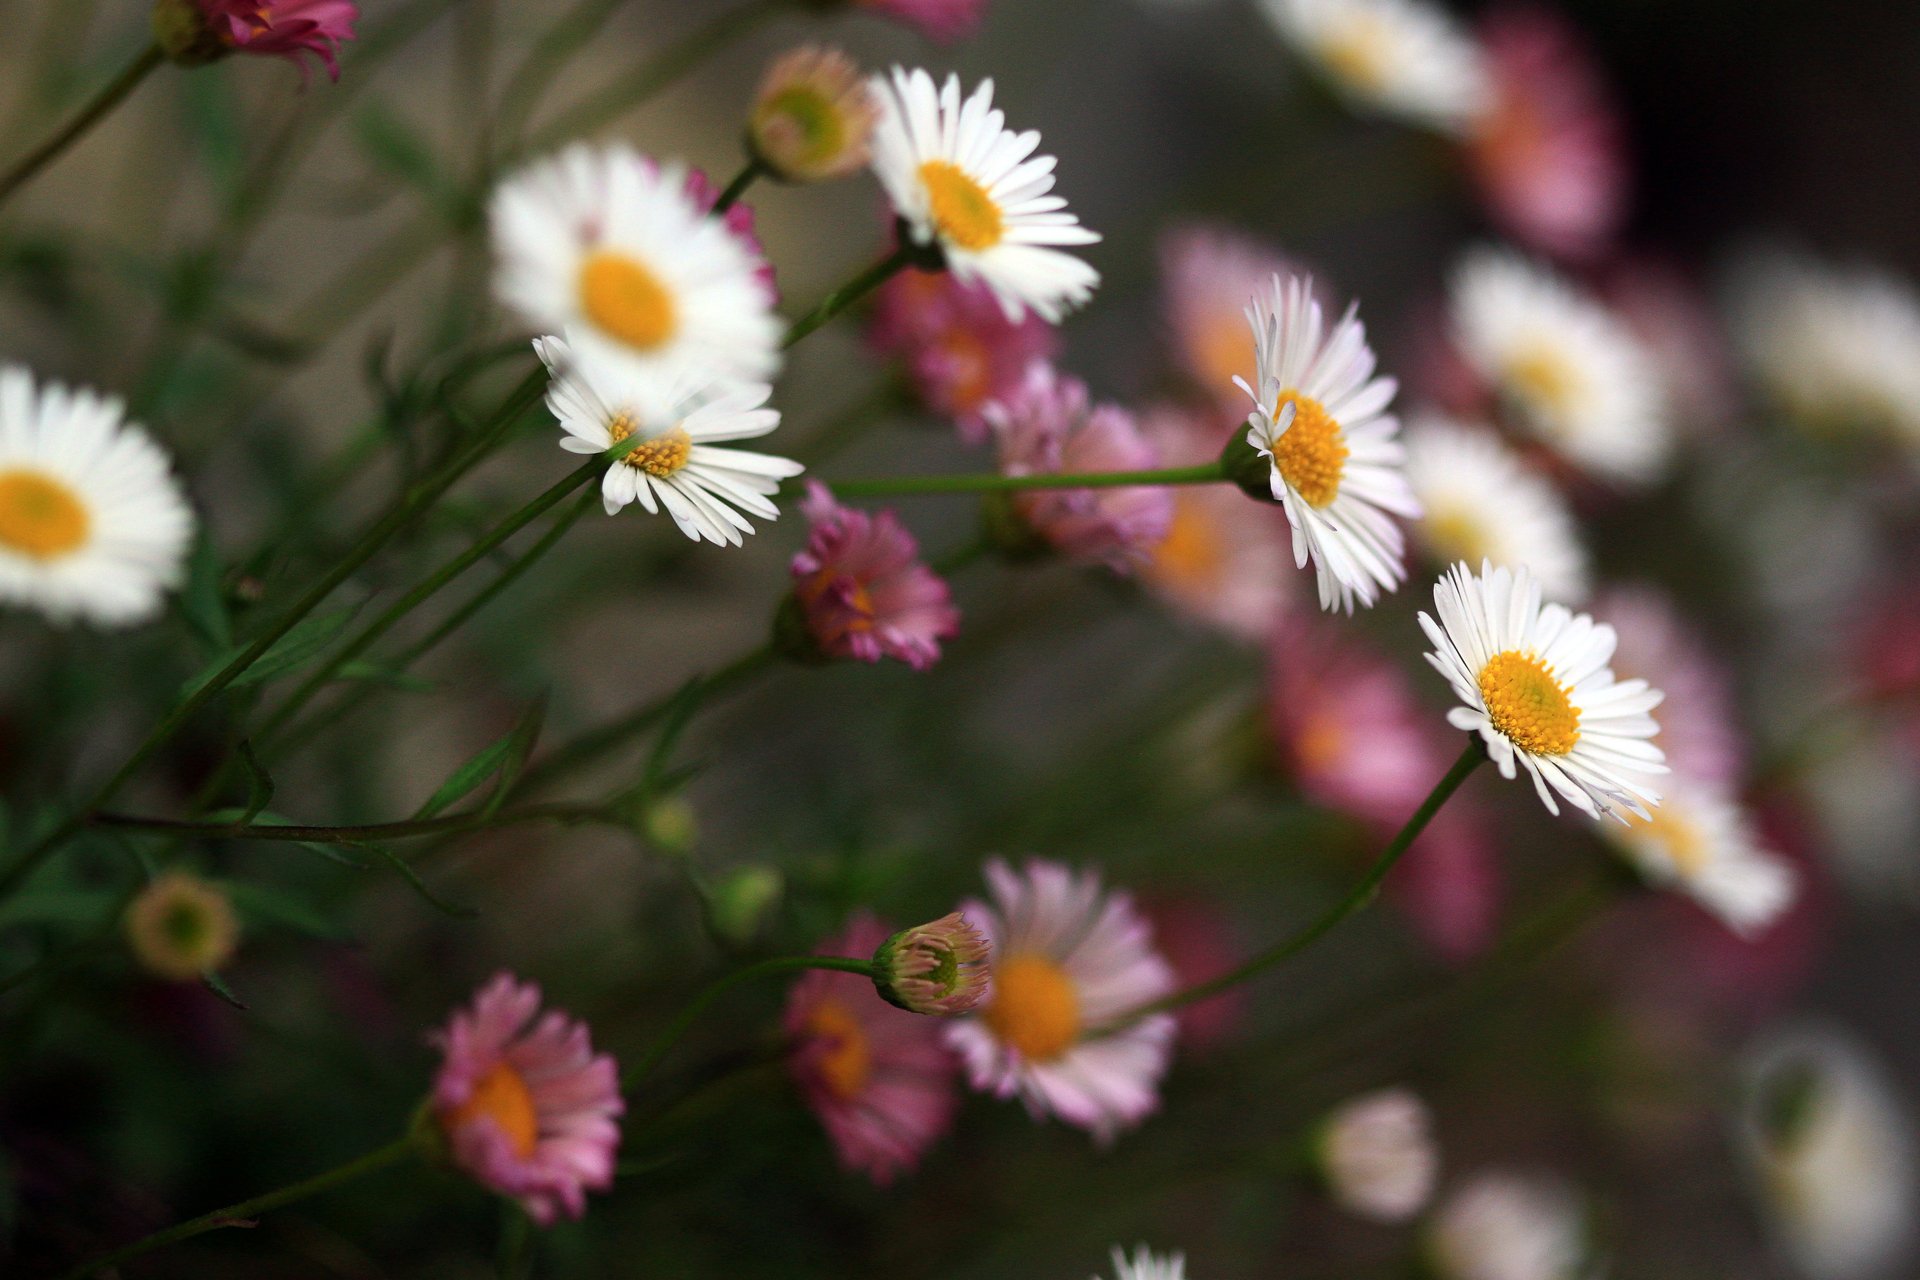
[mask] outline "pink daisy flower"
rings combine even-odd
[[[1033,361],[1053,359],[1058,350],[1058,331],[1031,312],[1012,322],[984,283],[964,282],[947,272],[915,272],[898,273],[877,292],[867,328],[868,344],[878,355],[901,358],[914,392],[932,412],[953,419],[967,443],[981,443],[988,433],[980,412],[987,402],[1013,394]]]
[[[993,990],[977,1014],[946,1024],[947,1042],[959,1053],[973,1087],[1001,1097],[1019,1096],[1035,1119],[1052,1116],[1089,1131],[1104,1145],[1158,1106],[1158,1086],[1169,1064],[1176,1023],[1171,1014],[1157,1014],[1113,1031],[1110,1025],[1175,989],[1174,971],[1153,947],[1149,925],[1127,894],[1105,890],[1096,871],[1075,872],[1060,864],[1034,859],[1021,874],[996,858],[984,870],[994,903],[969,900],[959,908],[989,939],[993,957]]]
[[[819,482],[810,482],[801,509],[812,524],[808,544],[791,561],[796,597],[810,634],[826,654],[873,663],[892,656],[921,671],[939,659],[941,641],[957,633],[959,620],[947,583],[919,560],[918,543],[891,510],[873,514],[840,506]]]
[[[880,1186],[913,1168],[932,1143],[947,1131],[956,1105],[953,1057],[944,1046],[937,1021],[890,1006],[876,994],[872,981],[857,974],[813,969],[794,985],[787,1002],[783,1025],[790,1039],[788,1066],[807,1103],[825,1127],[844,1168],[864,1173]],[[852,919],[842,934],[823,943],[818,954],[865,956],[874,952],[894,931],[863,912]]]
[[[1000,473],[1013,476],[1043,473],[1083,473],[1148,469],[1160,466],[1159,451],[1143,437],[1131,414],[1114,405],[1091,405],[1087,386],[1078,380],[1060,375],[1046,362],[1035,362],[1012,397],[988,404],[981,412],[997,442]],[[1172,500],[1164,486],[1145,486],[1108,489],[1033,490],[1013,493],[1010,506],[1045,544],[1074,560],[1100,562],[1121,573],[1145,564],[1172,524]]]
[[[969,36],[978,26],[986,6],[986,0],[853,0],[855,6],[912,27],[930,39],[943,43],[950,43]]]
[[[593,1054],[586,1025],[554,1010],[540,1016],[540,989],[502,972],[480,989],[469,1008],[455,1012],[447,1027],[429,1039],[444,1055],[430,1101],[454,1164],[487,1187],[517,1200],[535,1222],[546,1227],[562,1215],[577,1219],[585,1212],[585,1191],[609,1188],[621,1134],[615,1119],[624,1112],[615,1062],[608,1054]]]
[[[1667,694],[1663,703],[1652,713],[1660,727],[1659,739],[1672,772],[1679,777],[1724,788],[1739,787],[1747,760],[1747,747],[1740,729],[1728,673],[1714,661],[1706,644],[1682,617],[1670,599],[1649,585],[1611,587],[1593,606],[1594,616],[1605,618],[1618,635],[1611,666],[1618,680],[1641,678]]]
[[[1254,380],[1256,347],[1249,333],[1245,310],[1268,280],[1305,273],[1268,244],[1232,229],[1198,222],[1169,229],[1159,240],[1159,261],[1167,320],[1183,370],[1208,394],[1237,409],[1242,403],[1234,379]],[[1231,413],[1229,425],[1240,425],[1245,414]]]
[[[1468,165],[1494,218],[1517,240],[1543,252],[1570,258],[1591,258],[1606,248],[1617,233],[1625,215],[1628,174],[1617,108],[1602,73],[1576,31],[1562,16],[1546,8],[1519,6],[1491,11],[1480,23],[1480,40],[1493,85],[1492,104],[1476,123],[1467,148]]]
[[[306,68],[302,59],[311,55],[325,65],[334,81],[339,77],[337,54],[339,45],[354,38],[353,25],[359,15],[358,5],[348,0],[195,0],[212,35],[237,52],[285,57]]]

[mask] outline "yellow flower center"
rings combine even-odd
[[[1321,53],[1325,62],[1337,77],[1364,91],[1377,92],[1385,88],[1391,79],[1391,32],[1386,23],[1371,14],[1355,13],[1323,42]]]
[[[481,1117],[492,1120],[507,1138],[515,1154],[522,1159],[530,1157],[536,1148],[539,1131],[538,1114],[530,1091],[521,1075],[509,1064],[500,1062],[491,1067],[476,1083],[468,1099],[444,1118],[443,1127],[453,1130]]]
[[[1537,413],[1560,418],[1570,411],[1579,392],[1581,381],[1578,369],[1559,350],[1541,344],[1524,350],[1507,362],[1506,379],[1510,392]]]
[[[1494,728],[1523,750],[1536,755],[1563,755],[1571,751],[1580,739],[1580,709],[1572,704],[1569,690],[1556,679],[1551,669],[1535,654],[1508,649],[1493,656],[1480,670],[1477,682]]]
[[[1176,491],[1173,516],[1166,536],[1153,552],[1152,574],[1161,580],[1208,589],[1221,581],[1225,570],[1227,557],[1222,534],[1212,514],[1193,495]]]
[[[805,1020],[805,1034],[823,1047],[813,1062],[828,1092],[839,1101],[849,1101],[862,1093],[871,1077],[872,1059],[870,1042],[859,1022],[842,1003],[828,999],[812,1011]]]
[[[76,494],[66,484],[37,472],[14,470],[0,473],[0,546],[38,560],[51,560],[70,553],[85,545],[92,525],[91,516]]]
[[[944,160],[928,160],[921,165],[919,173],[929,197],[933,219],[943,239],[964,249],[977,252],[992,248],[1003,239],[1005,227],[1002,211],[983,186],[956,165]]]
[[[1666,806],[1653,808],[1647,819],[1629,815],[1633,832],[1656,843],[1683,877],[1694,878],[1706,869],[1708,851],[1706,842],[1697,826]]]
[[[1334,712],[1322,711],[1308,717],[1296,736],[1294,747],[1297,758],[1302,768],[1309,771],[1327,770],[1339,764],[1346,756],[1349,745],[1349,736],[1345,722]]]
[[[1043,1063],[1058,1058],[1074,1045],[1081,1027],[1078,995],[1071,979],[1055,962],[1043,956],[1021,953],[994,965],[992,1001],[981,1015],[996,1036],[1030,1062]]]
[[[1432,507],[1421,527],[1436,559],[1448,563],[1462,561],[1476,565],[1486,558],[1499,559],[1492,554],[1492,542],[1485,524],[1462,506]]]
[[[644,441],[635,447],[620,460],[625,464],[664,480],[684,467],[689,459],[692,445],[691,438],[684,428],[676,427],[660,435]],[[611,444],[618,444],[633,436],[633,421],[630,415],[623,413],[616,416],[607,426]]]
[[[1325,508],[1336,499],[1349,451],[1341,428],[1319,401],[1292,390],[1281,393],[1274,409],[1276,420],[1290,401],[1295,407],[1294,421],[1273,445],[1273,454],[1284,481],[1305,501],[1317,509]]]
[[[678,312],[673,294],[652,270],[636,260],[613,250],[599,250],[589,255],[580,267],[578,282],[581,305],[594,326],[638,350],[649,351],[671,340],[677,328]]]

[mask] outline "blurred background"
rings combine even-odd
[[[1572,486],[1599,582],[1651,584],[1728,679],[1747,763],[1741,795],[1803,888],[1784,919],[1745,942],[1676,896],[1626,892],[1591,824],[1544,814],[1525,788],[1481,771],[1460,800],[1480,828],[1470,850],[1410,864],[1379,909],[1240,994],[1178,1052],[1160,1113],[1112,1148],[977,1095],[915,1173],[884,1189],[846,1171],[779,1068],[735,1071],[738,1055],[778,1055],[779,984],[736,993],[648,1086],[616,1191],[541,1239],[538,1275],[1086,1277],[1117,1243],[1184,1249],[1196,1278],[1405,1275],[1419,1232],[1351,1220],[1303,1177],[1301,1152],[1327,1107],[1374,1087],[1410,1084],[1434,1107],[1446,1191],[1493,1167],[1545,1171],[1575,1189],[1593,1245],[1617,1277],[1916,1275],[1902,1229],[1824,1251],[1752,1153],[1753,1070],[1779,1036],[1810,1034],[1875,1080],[1872,1142],[1820,1175],[1910,1222],[1920,835],[1915,447],[1802,434],[1771,409],[1733,331],[1745,263],[1781,250],[1920,275],[1920,25],[1909,2],[1567,0],[1556,6],[1601,70],[1622,130],[1626,211],[1608,246],[1563,268],[1609,299],[1655,279],[1681,320],[1680,467],[1633,493]],[[635,1054],[696,986],[752,957],[809,951],[861,905],[903,925],[950,911],[994,854],[1094,865],[1153,909],[1167,950],[1196,937],[1198,973],[1308,920],[1355,877],[1379,835],[1303,788],[1271,700],[1273,652],[1184,617],[1138,579],[1060,560],[957,572],[962,628],[937,667],[783,667],[709,707],[678,746],[694,775],[634,832],[534,826],[419,849],[414,865],[448,915],[386,871],[347,868],[288,844],[150,848],[234,885],[245,933],[220,994],[143,975],[118,939],[128,852],[104,837],[82,843],[0,929],[0,1019],[0,1271],[28,1276],[349,1157],[397,1133],[432,1078],[424,1032],[500,968],[537,981],[615,1054]],[[488,108],[567,6],[470,0],[369,0],[337,85],[261,58],[160,76],[0,217],[0,359],[121,393],[180,460],[236,623],[314,573],[446,440],[406,428],[408,399],[461,354],[519,336],[490,300],[477,193],[513,151],[729,7],[718,0],[614,4],[515,129]],[[1062,331],[1060,365],[1141,412],[1185,395],[1162,246],[1195,224],[1250,236],[1314,272],[1330,300],[1357,299],[1403,408],[1460,407],[1447,369],[1447,278],[1469,246],[1502,241],[1452,143],[1342,106],[1246,0],[990,2],[976,36],[944,48],[871,14],[783,12],[594,133],[728,177],[762,66],[800,40],[832,40],[874,69],[898,62],[994,79],[1011,125],[1041,129],[1105,282]],[[594,519],[417,670],[272,767],[277,812],[334,824],[404,816],[542,697],[549,741],[651,700],[761,644],[806,527],[792,512],[734,553],[689,544],[663,521]],[[0,786],[13,832],[121,759],[210,653],[180,617],[125,635],[63,630],[0,614]],[[130,1265],[130,1277],[492,1276],[502,1208],[454,1175],[405,1171]],[[978,470],[991,463],[905,396],[853,317],[808,341],[779,385],[779,444],[834,476]],[[108,0],[0,0],[0,119],[15,142],[42,133],[145,39],[145,7]],[[790,316],[876,257],[888,229],[866,176],[819,187],[756,186],[749,199]],[[364,599],[411,580],[563,469],[548,426],[535,424],[351,589]],[[1419,561],[1406,588],[1342,628],[1395,664],[1436,726],[1449,705],[1414,622],[1432,577]],[[180,813],[223,750],[232,725],[214,716],[117,802],[140,813]],[[893,503],[933,557],[974,539],[972,501],[929,497]],[[584,796],[643,767],[644,743],[588,759],[558,790]],[[1865,711],[1849,691],[1880,678],[1911,681]],[[1304,572],[1288,607],[1313,610]]]

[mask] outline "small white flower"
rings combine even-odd
[[[1641,483],[1659,478],[1672,446],[1667,399],[1657,363],[1619,318],[1554,273],[1507,251],[1484,249],[1472,252],[1455,272],[1450,288],[1453,325],[1461,351],[1473,369],[1515,409],[1525,429],[1577,465],[1613,479]]]
[[[1644,818],[1660,796],[1648,787],[1645,775],[1666,772],[1662,751],[1650,741],[1658,729],[1649,713],[1663,696],[1642,680],[1617,681],[1608,665],[1617,641],[1613,629],[1557,604],[1542,606],[1539,586],[1524,567],[1515,570],[1484,564],[1478,577],[1462,562],[1440,578],[1433,590],[1438,621],[1422,611],[1418,620],[1435,647],[1427,660],[1446,678],[1463,704],[1447,714],[1450,725],[1480,735],[1504,777],[1516,778],[1516,761],[1525,767],[1548,811],[1558,814],[1555,793],[1591,816],[1610,814],[1626,821],[1620,809]]]
[[[1410,425],[1406,438],[1408,479],[1426,514],[1413,528],[1431,556],[1441,564],[1490,562],[1530,568],[1547,598],[1574,605],[1584,599],[1588,586],[1587,556],[1568,505],[1551,483],[1528,467],[1489,431],[1429,416]]]
[[[1274,276],[1271,305],[1256,298],[1246,312],[1255,335],[1257,389],[1235,379],[1255,403],[1245,442],[1271,461],[1270,493],[1283,505],[1293,531],[1296,565],[1315,564],[1321,608],[1352,611],[1355,601],[1371,607],[1382,590],[1391,591],[1405,579],[1403,530],[1391,517],[1416,518],[1422,511],[1407,481],[1397,419],[1385,412],[1398,387],[1394,379],[1374,377],[1376,364],[1354,304],[1329,333],[1309,280]]]
[[[645,441],[608,468],[601,490],[609,515],[637,500],[650,514],[664,507],[688,538],[738,546],[753,529],[740,510],[771,520],[779,514],[770,499],[782,481],[803,471],[801,463],[717,444],[767,435],[779,425],[780,414],[766,405],[772,389],[764,384],[684,380],[676,385],[663,384],[623,362],[608,362],[553,336],[536,340],[535,349],[553,376],[546,402],[564,430],[560,447],[576,454],[598,454],[636,435]]]
[[[874,76],[871,86],[881,112],[872,143],[872,169],[917,244],[940,246],[949,270],[962,281],[979,280],[991,291],[1011,321],[1030,310],[1053,324],[1090,296],[1100,277],[1088,263],[1055,247],[1093,244],[1101,236],[1079,225],[1063,198],[1052,194],[1054,157],[1034,154],[1041,138],[1037,131],[1014,133],[1006,128],[1003,113],[992,106],[993,81],[985,80],[963,103],[959,78],[951,74],[939,88],[925,70],[895,68],[889,76]]]
[[[1446,11],[1418,0],[1262,0],[1262,7],[1282,36],[1300,55],[1312,61],[1346,98],[1358,106],[1451,134],[1464,134],[1491,97],[1490,79],[1476,43]]]
[[[1560,1180],[1542,1175],[1493,1172],[1482,1174],[1447,1200],[1428,1229],[1427,1248],[1435,1270],[1445,1280],[1577,1280],[1586,1256],[1583,1216],[1575,1194]]]
[[[78,619],[101,626],[125,626],[150,619],[160,608],[167,590],[180,584],[194,527],[193,514],[163,452],[141,427],[126,422],[120,400],[50,382],[37,388],[30,372],[18,366],[0,365],[0,602],[34,607],[58,624]]]
[[[1185,1255],[1177,1253],[1157,1257],[1143,1245],[1137,1247],[1131,1261],[1119,1247],[1113,1248],[1112,1261],[1114,1269],[1114,1280],[1185,1280]]]
[[[1335,1199],[1350,1212],[1385,1223],[1405,1222],[1423,1209],[1431,1196],[1438,1170],[1438,1153],[1432,1138],[1430,1113],[1420,1099],[1405,1089],[1388,1089],[1352,1100],[1335,1109],[1322,1128],[1320,1155],[1328,1185]]]
[[[1664,789],[1659,807],[1646,819],[1634,819],[1623,828],[1611,828],[1613,841],[1648,878],[1658,884],[1686,892],[1741,936],[1752,936],[1773,922],[1794,900],[1797,880],[1791,865],[1763,847],[1749,820],[1734,803],[1710,789],[1677,781]]]
[[[661,166],[626,147],[575,145],[504,180],[493,195],[490,211],[498,296],[539,333],[566,333],[575,348],[603,363],[620,363],[669,385],[699,374],[765,381],[779,370],[782,327],[773,310],[771,290],[758,273],[765,264],[717,219],[708,216],[686,192],[687,170],[679,164]]]

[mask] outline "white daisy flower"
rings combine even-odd
[[[575,145],[506,179],[493,194],[490,212],[498,297],[540,333],[566,333],[576,349],[605,363],[619,362],[670,385],[696,371],[763,381],[778,372],[782,326],[772,307],[771,290],[758,273],[765,264],[717,219],[707,216],[686,191],[687,171],[680,164],[660,165],[624,146]]]
[[[1843,268],[1783,254],[1748,261],[1736,282],[1733,300],[1734,328],[1742,356],[1769,397],[1792,419],[1815,432],[1881,431],[1913,448],[1920,448],[1920,295],[1908,282],[1872,268]]]
[[[1422,611],[1418,621],[1436,648],[1426,656],[1465,705],[1448,712],[1453,727],[1480,735],[1504,778],[1516,777],[1516,760],[1527,769],[1548,811],[1558,814],[1554,792],[1589,815],[1611,814],[1626,822],[1621,809],[1643,818],[1660,797],[1647,786],[1645,775],[1666,772],[1662,751],[1650,741],[1658,729],[1648,712],[1663,698],[1643,680],[1617,681],[1608,665],[1617,641],[1612,628],[1557,604],[1542,606],[1539,585],[1524,566],[1516,570],[1484,564],[1478,577],[1462,562],[1439,579],[1433,592],[1439,621]]]
[[[1469,254],[1451,281],[1451,309],[1456,338],[1469,365],[1511,405],[1528,431],[1577,465],[1617,480],[1646,483],[1659,477],[1672,446],[1667,400],[1657,362],[1618,317],[1557,275],[1506,250],[1482,249]]]
[[[1425,514],[1413,530],[1432,558],[1441,564],[1490,562],[1529,568],[1548,598],[1574,605],[1585,598],[1588,588],[1588,561],[1572,512],[1558,490],[1501,443],[1491,431],[1428,415],[1411,424],[1406,437],[1406,475]]]
[[[608,361],[584,349],[572,350],[567,341],[551,337],[536,340],[534,347],[553,377],[546,404],[564,429],[560,447],[578,454],[598,454],[637,434],[645,441],[610,467],[602,483],[603,504],[610,515],[636,500],[651,514],[664,507],[688,538],[738,546],[754,530],[741,511],[772,520],[779,514],[770,499],[784,479],[800,474],[803,465],[783,458],[715,445],[767,435],[779,425],[779,411],[765,406],[772,389],[765,384],[687,380],[665,385],[624,361]]]
[[[1433,1191],[1440,1163],[1429,1110],[1417,1096],[1402,1088],[1391,1088],[1356,1098],[1334,1109],[1322,1127],[1318,1148],[1320,1165],[1334,1199],[1350,1212],[1379,1222],[1398,1223],[1411,1219],[1425,1207]]]
[[[1749,937],[1768,927],[1794,900],[1797,880],[1792,866],[1763,846],[1750,821],[1736,805],[1710,788],[1677,780],[1665,789],[1659,807],[1646,819],[1633,819],[1624,828],[1612,829],[1612,840],[1652,883],[1686,892],[1738,934]]]
[[[1491,97],[1489,76],[1475,40],[1443,9],[1415,0],[1262,0],[1262,7],[1285,41],[1322,71],[1342,95],[1359,108],[1396,116],[1450,134],[1464,134]]]
[[[1398,387],[1394,379],[1373,377],[1376,364],[1354,304],[1329,333],[1308,279],[1274,276],[1271,306],[1256,298],[1246,312],[1255,334],[1257,390],[1236,379],[1255,403],[1245,443],[1271,461],[1270,485],[1273,498],[1282,504],[1292,527],[1296,565],[1315,564],[1321,608],[1352,611],[1355,600],[1370,607],[1382,590],[1391,591],[1405,578],[1403,530],[1389,517],[1417,518],[1422,510],[1403,472],[1404,454],[1397,419],[1385,411]]]
[[[1427,1230],[1427,1252],[1434,1272],[1444,1280],[1576,1280],[1587,1272],[1584,1215],[1573,1190],[1558,1178],[1547,1175],[1497,1171],[1480,1174],[1447,1200]]]
[[[51,382],[37,388],[26,368],[0,365],[0,602],[35,608],[57,623],[79,620],[102,626],[124,626],[150,619],[160,608],[166,591],[181,583],[194,517],[165,454],[141,427],[126,422],[121,400]]]
[[[1100,277],[1086,262],[1055,247],[1096,243],[1101,236],[1079,224],[1062,197],[1052,194],[1055,158],[1033,154],[1041,138],[1036,130],[1015,134],[1006,128],[1003,113],[992,106],[993,81],[986,80],[962,103],[959,77],[951,74],[938,89],[927,71],[894,68],[890,76],[875,76],[871,84],[882,113],[872,141],[872,169],[914,241],[939,247],[956,278],[984,283],[1013,322],[1030,310],[1053,324],[1090,296]]]
[[[1177,1253],[1157,1257],[1143,1245],[1138,1247],[1130,1260],[1118,1246],[1112,1250],[1113,1280],[1185,1280],[1185,1255]],[[1103,1280],[1100,1276],[1093,1280]]]

